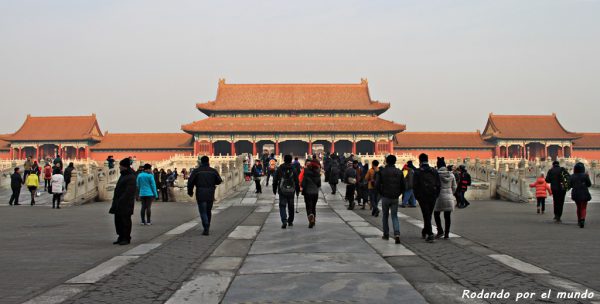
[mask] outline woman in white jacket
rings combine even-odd
[[[457,188],[457,183],[453,173],[448,170],[443,157],[441,158],[438,157],[437,165],[439,178],[441,183],[440,193],[436,201],[434,209],[434,217],[437,228],[437,233],[436,238],[441,238],[448,239],[451,221],[451,213],[456,203],[455,193]],[[445,229],[442,228],[440,214],[442,211],[444,214]]]
[[[53,195],[52,204],[52,208],[60,209],[60,205],[61,197],[63,193],[65,186],[64,176],[63,175],[60,169],[61,168],[55,167],[51,179],[51,190]]]

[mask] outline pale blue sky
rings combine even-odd
[[[373,99],[390,102],[393,106],[382,117],[406,124],[409,131],[469,131],[483,129],[488,113],[511,114],[547,114],[556,112],[565,126],[572,131],[600,131],[600,1],[521,0],[511,1],[140,1],[51,1],[0,1],[0,100],[3,109],[0,113],[0,133],[14,132],[27,115],[77,115],[97,113],[102,130],[114,132],[175,132],[181,125],[204,117],[195,108],[195,103],[215,99],[218,78],[226,78],[228,83],[358,83],[361,77],[368,78]]]

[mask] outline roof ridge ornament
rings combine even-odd
[[[365,76],[365,78],[361,78],[361,84],[364,85],[368,85],[368,80]]]
[[[226,79],[224,78],[219,78],[218,83],[219,85],[223,85],[226,84]]]

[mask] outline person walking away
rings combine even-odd
[[[164,169],[161,169],[160,172],[160,191],[162,195],[162,200],[163,202],[167,202],[169,200],[168,189],[168,184],[167,180],[168,176]]]
[[[363,165],[359,163],[360,176],[359,181],[357,188],[358,203],[360,206],[362,201],[362,208],[360,209],[364,210],[365,209],[368,202],[368,187],[367,182],[365,178],[369,168],[368,163],[369,162],[365,162],[365,164]]]
[[[267,173],[266,186],[269,186],[269,181],[271,176],[276,173],[277,167],[277,161],[273,153],[272,153],[268,160],[268,166]]]
[[[314,159],[307,163],[306,167],[303,172],[304,177],[301,182],[302,188],[302,193],[304,197],[308,220],[309,224],[309,228],[314,228],[316,221],[316,206],[318,199],[319,190],[321,187],[320,169],[320,165],[316,159]]]
[[[580,228],[584,228],[585,224],[587,205],[592,198],[588,188],[591,187],[591,181],[589,175],[585,170],[585,165],[579,161],[574,167],[573,175],[570,178],[570,184],[572,188],[571,195],[572,200],[576,203],[577,211],[578,224]]]
[[[209,235],[215,191],[217,186],[222,183],[222,179],[216,169],[210,167],[208,156],[202,156],[198,167],[192,171],[187,186],[189,196],[193,197],[195,187],[196,199],[203,227],[203,235]]]
[[[260,160],[257,159],[251,170],[251,174],[253,179],[255,183],[255,189],[256,187],[255,193],[262,193],[261,178],[264,172],[263,167]]]
[[[379,173],[376,177],[376,187],[381,195],[382,209],[383,213],[382,217],[383,231],[382,239],[387,240],[389,239],[389,226],[388,221],[391,214],[392,224],[394,231],[395,244],[400,244],[400,226],[397,213],[398,212],[399,198],[403,193],[405,186],[404,177],[402,171],[395,167],[396,159],[394,155],[391,154],[386,157],[386,163],[385,167],[379,170]]]
[[[112,155],[109,156],[108,156],[107,160],[106,160],[108,164],[108,168],[113,170],[115,161]]]
[[[52,167],[51,167],[49,163],[46,163],[43,169],[44,187],[44,191],[49,191],[47,192],[52,193],[50,185],[51,180],[53,173]]]
[[[376,175],[379,174],[379,162],[373,159],[371,168],[366,172],[365,178],[367,185],[367,189],[372,212],[371,213],[372,216],[376,217],[379,215],[378,200],[379,202],[378,192],[375,184],[376,180]]]
[[[245,158],[243,161],[243,169],[245,180],[245,181],[249,181],[250,179],[250,168],[247,160]]]
[[[328,152],[326,152],[324,157],[323,158],[323,166],[325,178],[325,182],[328,183],[329,181],[329,174],[331,166],[331,154]]]
[[[294,194],[298,195],[300,192],[300,187],[298,175],[292,166],[292,156],[287,153],[284,157],[284,164],[278,167],[274,175],[273,186],[273,194],[275,195],[279,192],[279,202],[280,216],[282,224],[281,228],[285,230],[287,226],[293,226],[294,216]],[[286,209],[287,207],[288,214],[286,214]]]
[[[348,210],[354,210],[354,200],[356,189],[357,184],[359,181],[360,175],[358,169],[358,161],[353,161],[350,166],[349,165],[344,174],[344,180],[346,184],[346,192],[345,197],[349,203]]]
[[[546,182],[550,184],[553,198],[554,220],[556,224],[562,223],[561,219],[563,211],[564,203],[567,191],[570,189],[570,175],[567,170],[563,167],[561,167],[559,161],[554,161],[552,167],[546,175]]]
[[[31,203],[30,201],[31,206],[35,205],[35,200],[36,192],[39,186],[39,177],[36,173],[32,173],[28,175],[26,180],[25,183],[27,187],[31,194]]]
[[[34,161],[32,166],[31,169],[31,173],[34,174],[38,175],[38,179],[41,173],[41,170],[39,166],[37,161]]]
[[[462,209],[467,207],[471,204],[466,200],[465,195],[466,191],[467,193],[468,188],[471,184],[471,177],[466,168],[464,165],[460,165],[459,168],[459,177],[457,194],[458,198],[458,208]]]
[[[31,156],[27,156],[26,160],[23,166],[24,168],[24,172],[23,179],[26,180],[28,175],[31,174],[31,170],[33,165],[33,162]]]
[[[51,182],[50,186],[52,195],[53,195],[52,202],[52,208],[60,209],[61,199],[65,189],[65,182],[64,177],[61,171],[58,167],[55,167],[53,173],[51,177]]]
[[[424,153],[419,155],[420,168],[415,171],[413,188],[415,196],[419,203],[423,218],[424,226],[422,230],[422,236],[427,242],[432,243],[434,240],[431,223],[432,215],[436,201],[440,191],[440,180],[437,171],[429,165],[428,155]]]
[[[551,188],[550,186],[546,181],[544,177],[544,176],[543,172],[534,183],[530,184],[530,188],[534,188],[536,189],[537,211],[539,215],[541,210],[541,214],[545,214],[545,200],[547,197],[547,191],[551,196],[552,194]]]
[[[56,156],[56,157],[53,162],[54,166],[54,167],[58,167],[61,171],[62,173],[63,168],[64,168],[62,159],[58,153]]]
[[[331,162],[330,168],[329,171],[329,177],[328,182],[332,190],[332,195],[335,195],[337,191],[337,184],[339,183],[340,177],[340,168],[337,157],[334,157]]]
[[[411,207],[416,207],[416,200],[413,189],[414,185],[414,171],[408,163],[403,166],[403,173],[405,184],[405,190],[402,197],[402,203],[401,208]]]
[[[157,188],[157,192],[159,195],[159,196],[163,193],[160,193],[160,171],[155,167],[152,172],[155,182],[155,184]],[[157,199],[158,201],[158,198]]]
[[[13,205],[14,204],[15,206],[20,205],[19,203],[19,199],[21,188],[24,183],[24,181],[20,174],[20,170],[17,166],[14,170],[13,174],[11,174],[11,186],[12,194],[9,201],[9,205]]]
[[[437,165],[440,182],[440,193],[436,200],[434,208],[434,219],[436,224],[437,230],[436,238],[441,238],[448,239],[449,237],[451,222],[451,214],[456,203],[456,198],[454,194],[458,188],[456,180],[453,173],[447,169],[444,157],[438,158]],[[441,219],[441,215],[442,211],[444,215],[444,228],[442,228]]]
[[[74,169],[74,165],[73,162],[70,162],[66,169],[65,168],[64,175],[65,187],[65,191],[68,190],[68,185],[70,184],[72,176],[72,173]]]
[[[130,244],[131,240],[131,234],[132,224],[131,217],[134,211],[135,198],[136,194],[136,178],[135,173],[131,167],[131,159],[125,158],[120,161],[119,164],[120,176],[115,187],[113,199],[109,213],[114,215],[115,228],[118,238],[113,244],[124,245]]]
[[[158,194],[156,185],[152,171],[152,166],[149,164],[145,164],[143,167],[143,171],[137,175],[136,181],[136,185],[138,190],[138,195],[140,198],[142,204],[140,213],[141,217],[141,225],[152,225],[151,220],[151,206],[154,199],[158,199]]]
[[[292,165],[294,169],[299,174],[302,169],[302,166],[299,161],[298,157],[294,157],[294,161],[293,161]]]

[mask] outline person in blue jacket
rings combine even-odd
[[[143,166],[143,170],[137,177],[136,182],[140,199],[142,204],[141,211],[141,225],[151,225],[151,205],[154,199],[158,199],[158,194],[156,184],[154,177],[152,173],[152,167],[150,164],[146,164]]]

